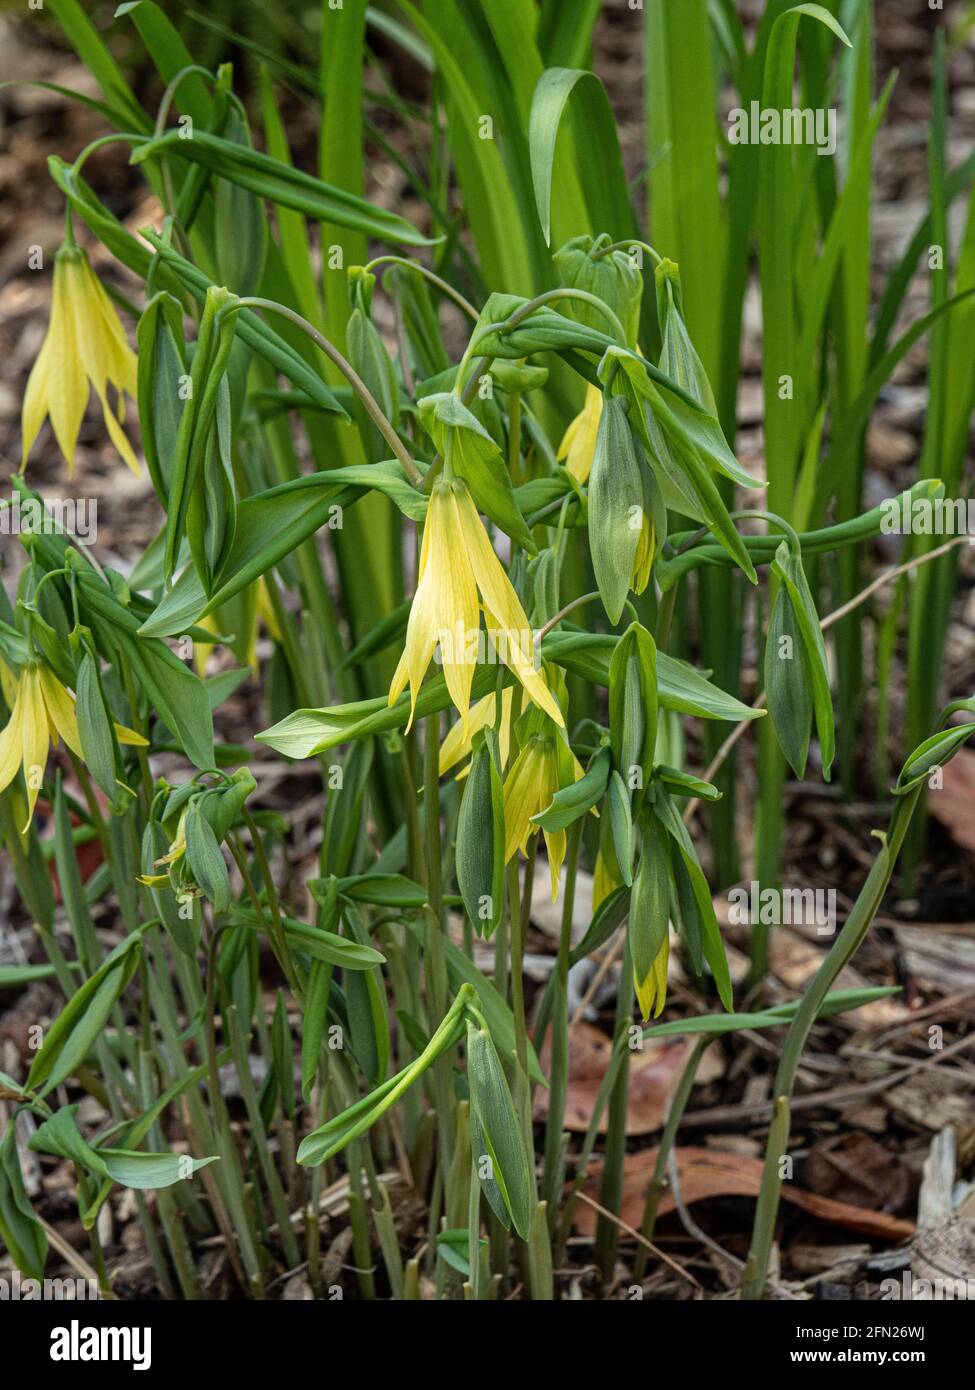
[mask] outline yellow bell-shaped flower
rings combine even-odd
[[[50,747],[63,739],[67,747],[80,758],[83,754],[73,696],[46,666],[34,661],[24,665],[14,686],[10,688],[9,677],[4,682],[4,692],[13,696],[10,718],[0,734],[0,793],[5,790],[23,767],[28,799],[28,815],[24,830],[29,826],[42,782]],[[138,746],[149,746],[142,736],[116,723],[115,732],[120,742]]]
[[[405,646],[390,686],[389,703],[393,705],[409,682],[411,699],[410,726],[422,681],[438,645],[448,691],[460,715],[465,733],[469,726],[471,686],[480,651],[480,619],[482,605],[487,631],[497,655],[521,683],[529,697],[561,727],[564,723],[562,712],[536,667],[533,634],[525,611],[492,546],[464,481],[445,477],[434,484],[429,501],[419,563],[418,583],[408,622]]]
[[[21,472],[26,466],[27,458],[46,417],[50,417],[56,440],[72,472],[77,439],[91,387],[99,399],[109,435],[122,457],[137,476],[142,472],[120,422],[124,417],[124,392],[135,400],[137,389],[137,359],[127,342],[118,315],[80,247],[66,244],[56,254],[50,326],[30,375],[25,392],[22,413],[23,446]],[[117,413],[111,408],[106,394],[109,385],[117,392]]]
[[[564,434],[557,453],[557,459],[566,461],[567,470],[581,485],[587,482],[591,471],[596,441],[602,411],[603,393],[596,387],[588,383],[583,410],[570,423]]]

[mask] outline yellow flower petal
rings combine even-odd
[[[42,691],[39,667],[33,666],[25,669],[22,679],[22,693],[23,707],[21,728],[23,769],[27,787],[28,813],[24,829],[30,824],[47,760],[49,745],[48,716]]]
[[[665,937],[664,941],[650,969],[642,982],[634,978],[634,984],[643,1020],[649,1019],[652,1013],[654,1017],[658,1017],[664,1006],[666,999],[668,966],[669,960],[669,937]]]
[[[544,741],[536,737],[530,740],[517,756],[505,780],[503,788],[505,831],[505,862],[509,862],[519,848],[525,853],[529,836],[538,829],[531,824],[531,816],[538,811],[538,788],[541,771],[541,762],[544,756]]]
[[[47,667],[38,667],[38,676],[40,688],[46,709],[53,742],[57,742],[58,737],[63,738],[67,746],[79,757],[83,756],[80,736],[77,721],[74,698]]]
[[[602,409],[602,391],[588,383],[584,408],[567,427],[557,453],[557,458],[566,460],[567,471],[581,484],[587,482],[591,471],[596,440]]]
[[[456,492],[463,548],[469,559],[477,585],[483,598],[489,626],[501,644],[501,656],[520,681],[531,699],[562,728],[564,721],[560,708],[534,665],[534,646],[531,628],[523,608],[485,532],[473,502],[465,486],[461,485]]]
[[[439,765],[439,772],[442,776],[459,761],[470,754],[473,736],[482,729],[495,724],[496,696],[493,692],[476,702],[471,708],[466,733],[462,721],[455,723],[448,732],[441,746]],[[510,730],[513,687],[509,686],[502,691],[502,715],[499,733],[499,746],[502,768],[507,764],[510,742]],[[469,768],[464,767],[457,775],[459,779],[467,775]]]
[[[22,734],[24,710],[23,681],[18,684],[9,720],[0,734],[0,792],[4,792],[16,776],[22,762],[23,752],[23,738]]]

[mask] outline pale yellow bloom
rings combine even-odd
[[[83,756],[75,709],[75,698],[48,668],[36,662],[30,662],[23,667],[13,693],[11,715],[0,735],[0,793],[7,789],[22,766],[27,789],[28,813],[24,830],[30,824],[51,745],[57,746],[60,739],[79,757]],[[147,739],[117,723],[115,730],[120,742],[147,747]]]
[[[462,720],[455,723],[449,731],[441,746],[439,762],[439,773],[442,777],[453,766],[471,753],[473,736],[480,730],[495,725],[496,696],[493,692],[476,702],[471,708],[466,733]],[[498,737],[498,744],[502,768],[506,766],[510,749],[512,704],[514,689],[509,685],[502,692],[502,714]],[[462,779],[469,770],[469,765],[456,775]]]
[[[411,699],[410,726],[413,719],[419,690],[438,643],[447,687],[465,728],[469,727],[471,686],[478,656],[481,607],[499,655],[530,696],[560,727],[565,723],[560,709],[535,666],[532,634],[528,618],[487,536],[465,482],[457,479],[440,479],[432,488],[423,535],[417,587],[408,622],[405,645],[389,690],[389,704],[393,705],[409,682]]]
[[[186,849],[185,824],[187,812],[185,808],[178,821],[176,836],[170,845],[167,854],[154,861],[154,867],[170,867],[176,863],[185,855]],[[169,872],[155,875],[139,875],[137,881],[149,887],[155,887],[169,881]]]
[[[591,471],[596,441],[602,411],[603,393],[596,387],[588,383],[584,407],[566,429],[558,450],[557,459],[566,461],[567,470],[581,485],[587,482]]]
[[[642,1018],[646,1021],[652,1015],[658,1017],[664,1006],[666,998],[669,955],[669,936],[665,936],[663,943],[648,973],[642,982],[637,980],[634,973],[634,983]]]
[[[592,893],[592,911],[595,912],[601,904],[622,882],[618,872],[615,855],[611,852],[605,854],[601,845],[597,854],[593,872]]]
[[[533,823],[531,818],[547,808],[558,790],[584,776],[582,767],[565,745],[560,753],[553,730],[553,736],[532,735],[516,758],[504,782],[505,862],[509,862],[519,848],[526,855],[530,836],[538,833],[539,826]],[[557,897],[560,873],[566,850],[566,830],[544,832],[551,879],[553,900]]]
[[[128,466],[138,475],[142,472],[120,422],[124,415],[124,393],[135,399],[137,392],[137,363],[110,299],[94,273],[83,250],[75,246],[63,246],[56,256],[50,324],[27,384],[22,411],[22,471],[45,418],[49,415],[56,439],[71,473],[78,434],[91,387],[100,401],[109,435]],[[110,384],[117,394],[117,413],[110,407],[106,392]]]

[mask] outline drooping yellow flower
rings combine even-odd
[[[592,891],[592,911],[595,912],[601,904],[622,882],[616,862],[615,854],[610,850],[605,851],[601,843],[597,854],[593,872]],[[609,825],[608,818],[604,824]]]
[[[99,398],[109,435],[124,460],[137,476],[142,473],[132,448],[122,428],[125,392],[135,400],[137,389],[137,358],[127,343],[118,315],[80,247],[65,245],[58,251],[55,263],[51,314],[48,331],[28,380],[22,411],[22,471],[45,418],[49,415],[57,442],[72,472],[76,442],[91,387]],[[117,394],[117,413],[110,407],[106,392],[110,384]]]
[[[583,768],[554,729],[551,734],[534,734],[530,736],[515,760],[504,781],[505,861],[509,862],[519,848],[526,855],[530,836],[538,833],[539,827],[530,819],[548,807],[557,791],[583,777]],[[564,829],[544,832],[551,879],[553,900],[557,897],[560,873],[566,850],[566,833]]]
[[[558,450],[557,459],[566,461],[567,470],[581,485],[587,482],[591,471],[603,400],[602,391],[588,383],[584,407],[566,429]]]
[[[446,477],[433,484],[423,533],[417,586],[408,622],[405,646],[388,692],[391,706],[409,683],[411,699],[410,726],[422,681],[438,645],[448,691],[461,716],[465,731],[469,724],[471,686],[480,648],[480,618],[483,605],[486,628],[499,658],[511,669],[531,699],[561,727],[564,723],[560,708],[534,665],[534,641],[528,618],[488,538],[465,482]]]
[[[455,723],[449,731],[441,746],[439,762],[439,773],[442,777],[453,766],[471,753],[473,736],[480,730],[495,725],[496,696],[493,692],[476,702],[471,708],[466,733],[462,720]],[[502,714],[498,737],[498,743],[502,768],[506,766],[510,749],[512,704],[514,689],[509,685],[502,692]],[[469,766],[457,773],[458,779],[467,775]]]
[[[151,875],[147,874],[137,876],[137,881],[148,887],[156,887],[169,881],[169,869],[185,856],[186,846],[185,825],[187,810],[184,809],[179,819],[175,838],[170,845],[167,853],[154,861],[154,867],[166,867],[168,871],[161,874]]]
[[[648,973],[643,981],[637,980],[634,973],[634,984],[643,1020],[659,1016],[664,1006],[666,998],[669,956],[669,935],[665,935],[663,943]]]
[[[50,746],[56,746],[62,738],[68,748],[79,757],[83,755],[73,696],[47,667],[35,661],[25,664],[16,683],[9,720],[0,734],[0,793],[7,789],[22,766],[27,789],[28,812],[25,830],[30,823],[42,781]],[[147,747],[147,739],[117,723],[115,729],[119,742]]]

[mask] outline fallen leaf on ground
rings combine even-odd
[[[893,1213],[904,1211],[911,1199],[913,1183],[910,1173],[899,1156],[859,1130],[837,1136],[831,1136],[815,1145],[805,1163],[804,1178],[810,1189],[817,1194],[844,1202]]]
[[[626,1134],[633,1135],[649,1133],[663,1125],[674,1093],[694,1044],[693,1037],[646,1041],[642,1050],[633,1050],[629,1060],[628,1105]],[[564,1128],[574,1132],[583,1132],[588,1128],[602,1081],[610,1061],[611,1039],[594,1026],[581,1022],[570,1032],[569,1078],[567,1090]],[[723,1074],[723,1057],[719,1047],[709,1047],[704,1053],[698,1068],[696,1084],[703,1084]],[[540,1088],[536,1097],[534,1117],[538,1122],[547,1116],[549,1092]],[[550,1064],[550,1033],[542,1050],[541,1064],[546,1073]],[[599,1132],[605,1133],[607,1116],[604,1111]]]
[[[942,786],[931,790],[926,803],[930,813],[947,829],[958,846],[969,851],[975,852],[975,818],[972,814],[972,807],[975,802],[975,754],[969,749],[961,749],[952,760],[941,768]]]
[[[760,1189],[763,1165],[761,1159],[694,1147],[675,1149],[683,1201],[688,1205],[711,1197],[728,1196],[756,1197]],[[914,1222],[812,1193],[787,1182],[782,1186],[782,1198],[812,1215],[837,1226],[880,1239],[899,1241],[910,1238],[916,1230]],[[652,1175],[658,1149],[654,1148],[625,1156],[621,1217],[624,1222],[638,1229],[642,1220],[646,1192]],[[599,1213],[584,1203],[577,1203],[574,1226],[582,1235],[593,1236]],[[583,1191],[597,1199],[602,1163],[593,1163]],[[658,1209],[659,1216],[674,1211],[676,1205],[671,1191],[665,1188]]]

